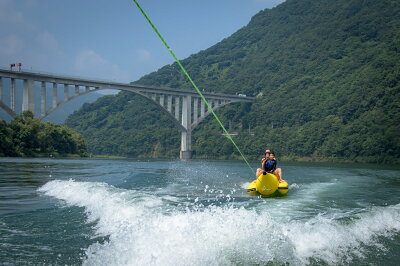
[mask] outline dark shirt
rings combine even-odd
[[[264,164],[263,170],[267,172],[272,173],[276,170],[276,160],[273,160],[269,159],[265,161]]]

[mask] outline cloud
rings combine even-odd
[[[52,27],[43,23],[43,20],[37,16],[40,9],[39,5],[47,5],[41,1],[33,0],[0,0],[0,60],[1,64],[17,62],[22,62],[24,68],[63,74],[127,82],[132,80],[132,74],[119,66],[108,61],[103,57],[92,49],[78,50],[72,49],[66,44],[61,41],[63,37],[62,32],[51,31],[47,29]],[[144,61],[149,55],[143,51],[140,55]]]
[[[13,56],[19,54],[23,47],[24,46],[23,43],[22,39],[15,35],[9,35],[5,37],[0,39],[0,54],[4,56]]]
[[[138,59],[143,62],[143,61],[147,61],[151,58],[151,54],[148,50],[144,49],[140,49],[139,51],[138,49],[137,56],[138,54]]]
[[[11,0],[0,0],[0,22],[9,23],[23,23],[24,21],[24,17],[22,12],[15,10],[13,4]]]
[[[75,61],[75,69],[79,71],[86,71],[90,69],[90,70],[94,68],[103,68],[108,65],[108,62],[95,52],[91,50],[86,49],[78,53],[78,54]]]
[[[36,42],[39,47],[47,51],[49,50],[56,53],[60,52],[59,49],[59,44],[58,42],[53,35],[52,36],[49,32],[45,31],[40,33],[36,36]]]
[[[126,82],[130,80],[130,76],[127,72],[123,70],[117,65],[110,62],[105,59],[100,55],[94,51],[90,49],[86,49],[79,52],[75,58],[74,67],[74,71],[80,76],[90,78],[99,78],[103,79],[116,81],[121,82]]]
[[[37,6],[37,0],[25,0],[25,7],[30,8]]]
[[[72,60],[66,57],[60,48],[59,42],[50,32],[45,29],[46,25],[40,25],[40,19],[35,18],[36,10],[37,0],[0,0],[0,62],[5,62],[9,63],[16,62],[22,62],[24,68],[29,69],[43,69],[53,71],[58,67],[56,62],[71,62]]]

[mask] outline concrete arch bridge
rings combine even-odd
[[[12,117],[16,117],[19,110],[22,111],[30,110],[40,119],[42,119],[67,102],[91,92],[108,89],[122,90],[134,93],[155,104],[170,117],[173,122],[181,129],[181,148],[180,155],[181,159],[187,159],[191,158],[191,140],[192,130],[211,113],[204,102],[196,92],[178,89],[136,85],[115,82],[95,80],[39,73],[23,71],[13,71],[0,68],[0,107]],[[216,93],[202,93],[214,110],[231,103],[240,102],[251,102],[255,101],[255,97],[247,97],[244,95],[231,95]],[[35,105],[35,99],[40,98],[40,107]],[[16,100],[22,96],[22,100]]]

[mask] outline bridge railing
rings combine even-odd
[[[21,70],[20,70],[16,67],[12,70],[11,71],[10,67],[0,66],[0,70],[16,72],[17,73],[21,73],[23,72],[35,74],[40,74],[53,76],[57,76],[65,78],[74,79],[78,79],[96,81],[100,81],[104,82],[115,83],[117,82],[115,78],[114,80],[110,79],[88,77],[76,75],[66,75],[58,73],[46,71],[38,70],[34,70],[25,68],[21,68]]]

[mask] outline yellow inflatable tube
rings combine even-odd
[[[261,174],[256,180],[251,183],[247,189],[247,193],[251,195],[255,195],[260,194],[266,196],[272,195],[273,194],[277,191],[282,195],[286,194],[288,191],[288,183],[285,181],[279,183],[278,179],[275,175],[268,173],[264,173],[266,174]]]

